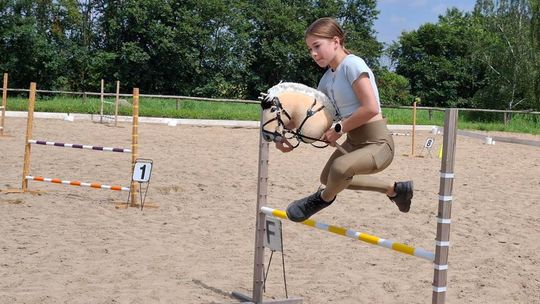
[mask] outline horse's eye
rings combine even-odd
[[[276,107],[272,107],[271,109],[271,113],[277,112],[275,111],[277,110]]]

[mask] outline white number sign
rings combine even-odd
[[[135,181],[142,183],[143,182],[149,182],[151,176],[152,166],[152,162],[151,160],[141,159],[137,159],[134,167],[132,179]]]

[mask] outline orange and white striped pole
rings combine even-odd
[[[63,180],[56,178],[48,178],[40,176],[25,176],[25,180],[32,180],[37,181],[46,182],[76,186],[81,186],[94,188],[99,189],[105,189],[117,191],[130,191],[130,187],[125,187],[113,185],[107,185],[99,183],[89,183],[78,181],[71,181]]]

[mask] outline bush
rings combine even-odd
[[[380,70],[377,76],[377,83],[379,92],[379,96],[382,104],[387,105],[411,105],[413,98],[410,93],[410,89],[408,80],[404,77],[393,72],[386,70]]]

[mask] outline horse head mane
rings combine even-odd
[[[271,99],[285,92],[291,92],[298,93],[310,96],[319,101],[324,105],[326,111],[327,111],[331,114],[332,118],[336,118],[336,113],[335,108],[332,102],[328,96],[322,92],[306,85],[300,83],[288,82],[282,82],[272,87],[268,90],[268,94],[267,98]]]

